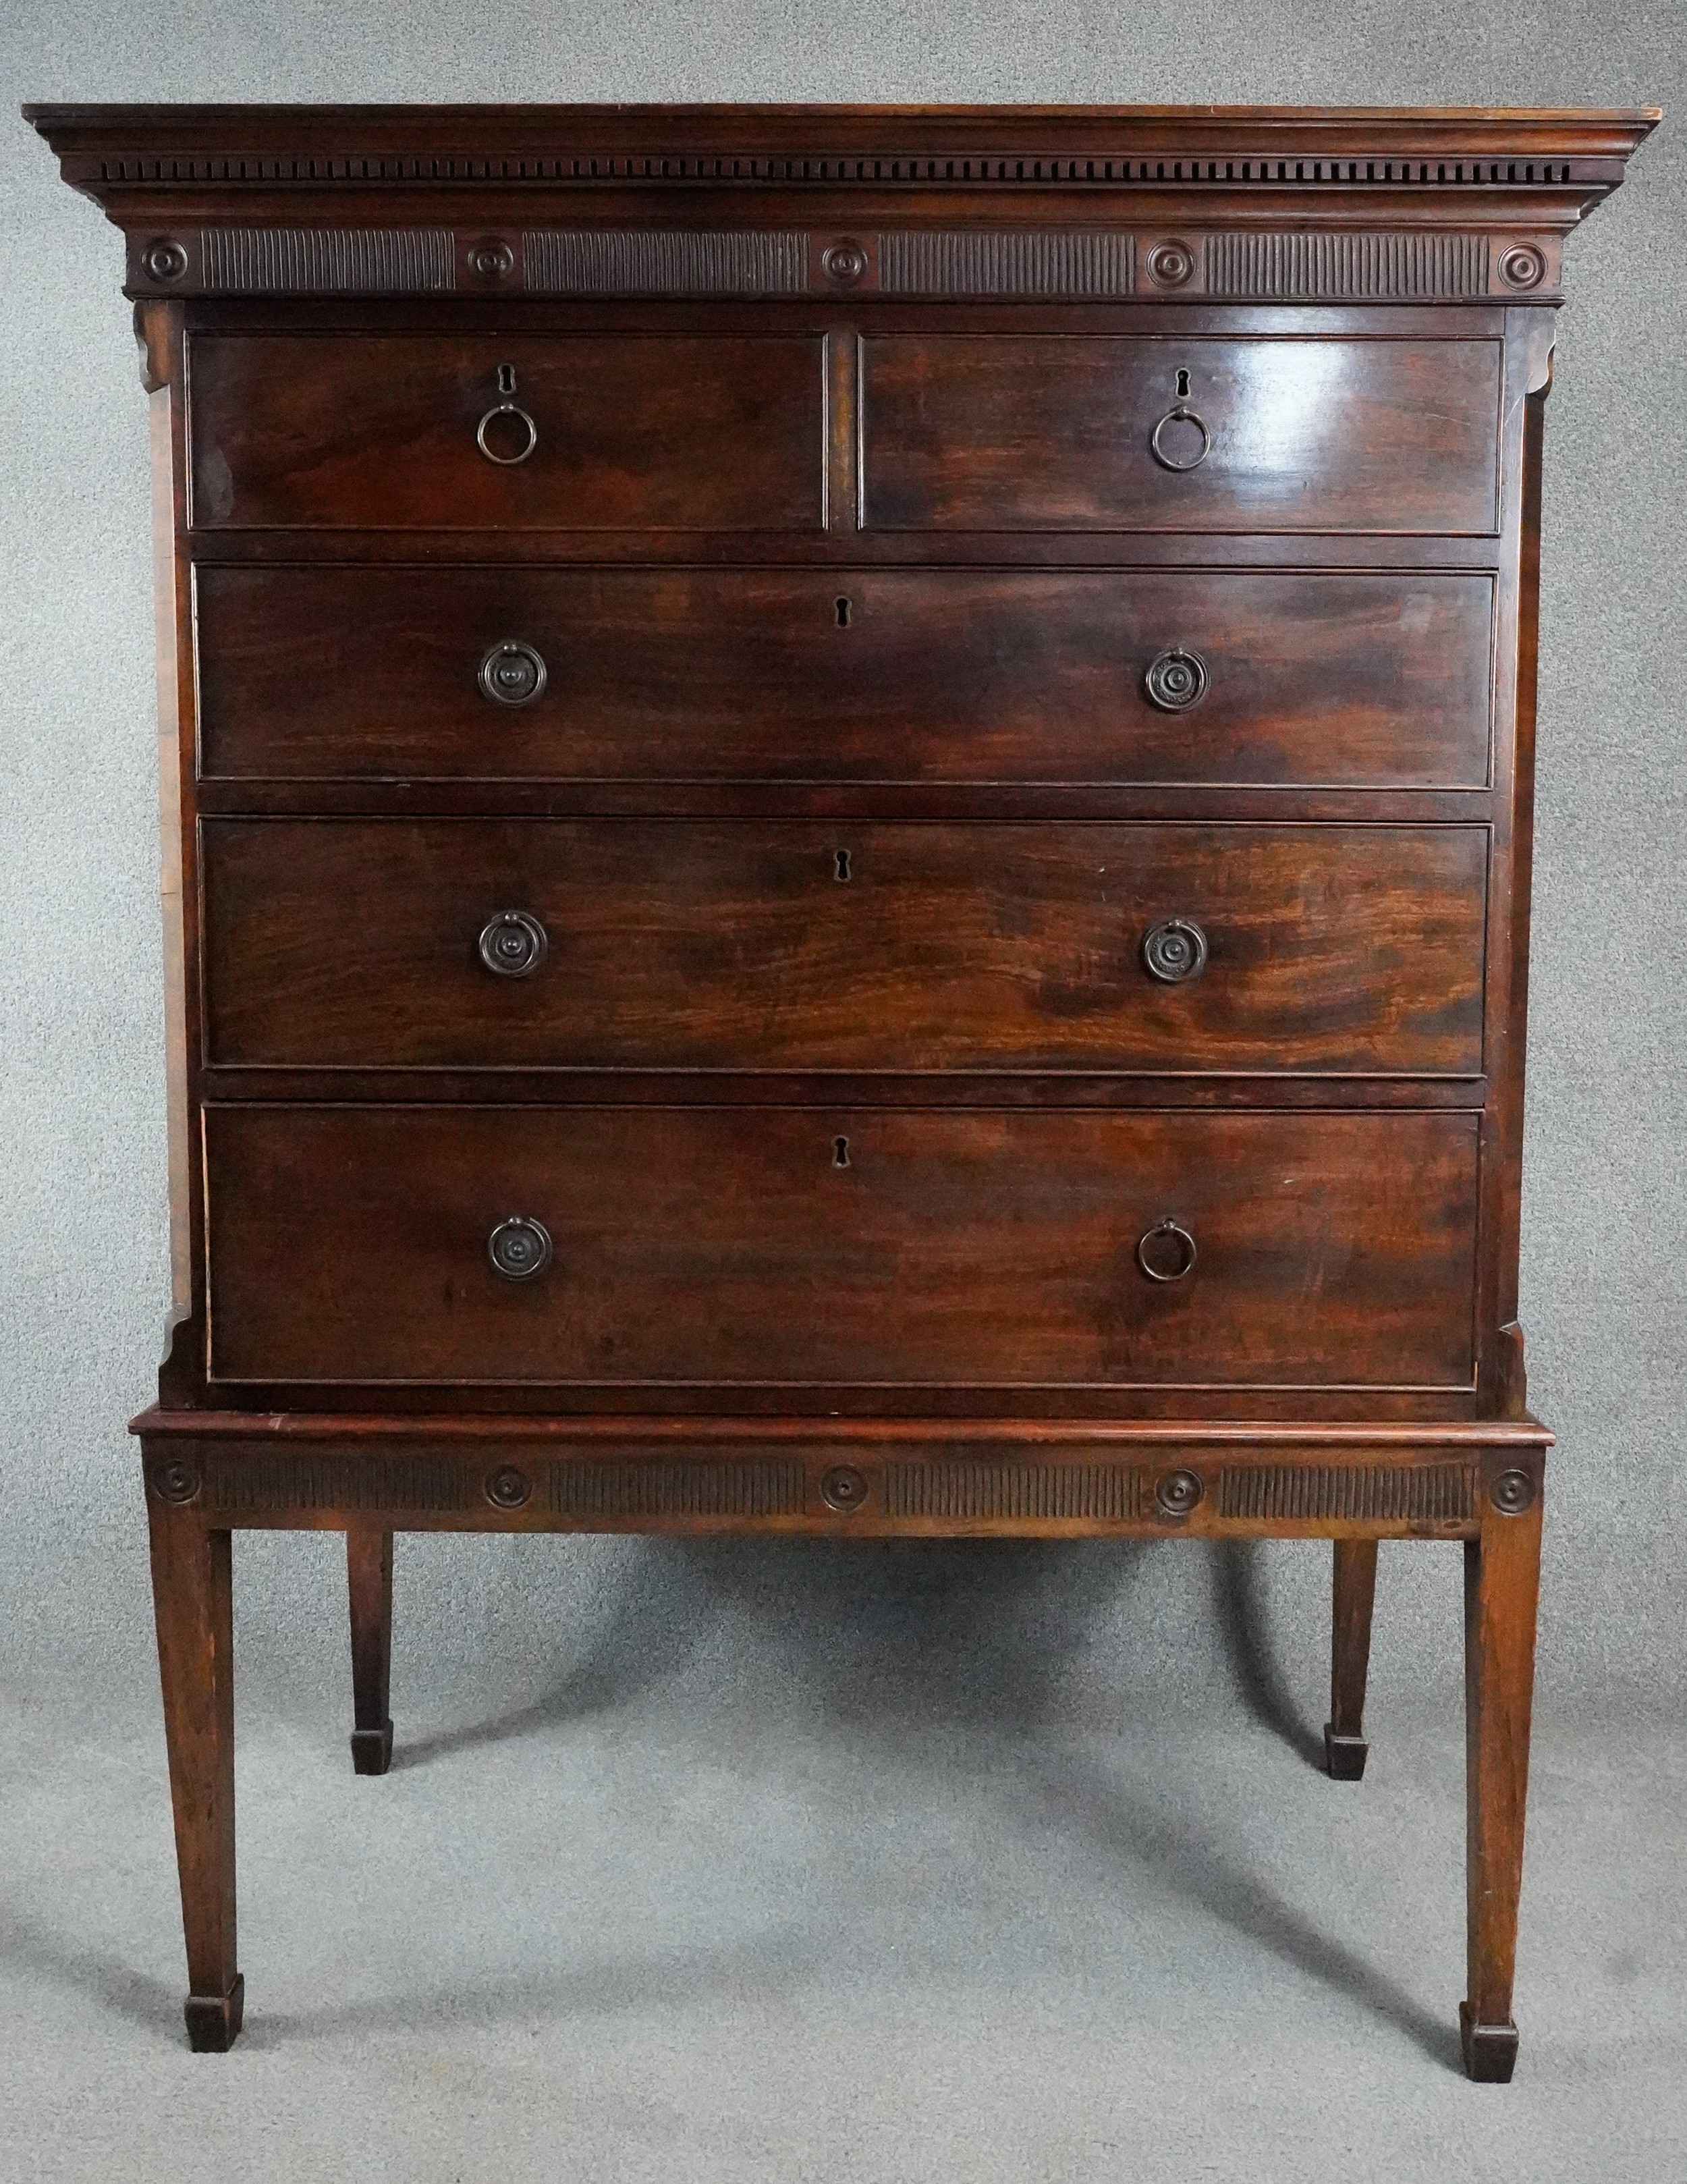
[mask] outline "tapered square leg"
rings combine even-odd
[[[225,2052],[240,2032],[244,1987],[237,1964],[232,1680],[231,1543],[229,1531],[205,1529],[191,1507],[173,1505],[153,1485],[148,1496],[155,1616],[189,1981],[185,2014],[191,2047],[198,2052]],[[181,1468],[164,1466],[159,1474],[169,1486]]]
[[[1362,1777],[1369,1748],[1361,1731],[1368,1668],[1378,1554],[1377,1541],[1339,1540],[1333,1545],[1331,1717],[1324,1730],[1327,1773],[1334,1780],[1356,1780]]]
[[[355,1727],[350,1741],[355,1773],[379,1776],[389,1769],[393,1727],[389,1713],[390,1687],[393,1536],[392,1530],[350,1525],[347,1533],[348,1567]]]
[[[1502,1471],[1490,1483],[1480,1536],[1465,1548],[1467,1751],[1467,1996],[1460,2013],[1466,2072],[1473,2080],[1504,2083],[1511,2079],[1517,2048],[1512,1998],[1530,1737],[1541,1526],[1539,1472],[1518,1468]]]

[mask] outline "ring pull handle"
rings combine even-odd
[[[1137,1250],[1138,1262],[1144,1274],[1152,1281],[1163,1284],[1181,1280],[1189,1273],[1196,1262],[1197,1252],[1194,1236],[1169,1216],[1148,1230],[1140,1240]]]
[[[508,364],[498,366],[498,382],[499,394],[504,398],[484,412],[476,428],[476,441],[480,451],[487,460],[501,466],[513,466],[526,460],[534,452],[539,441],[537,423],[532,415],[514,399],[516,390],[515,368]],[[504,418],[515,420],[524,435],[523,443],[513,453],[498,453],[489,442],[488,432],[498,420]]]
[[[506,1281],[521,1282],[537,1278],[550,1264],[553,1256],[552,1239],[542,1222],[531,1217],[511,1216],[496,1224],[487,1238],[487,1251],[493,1271]]]
[[[1145,692],[1150,702],[1161,710],[1170,712],[1183,711],[1196,704],[1205,692],[1209,676],[1203,659],[1185,647],[1177,646],[1159,654],[1150,665],[1144,677]]]
[[[519,978],[528,977],[539,968],[548,951],[548,937],[541,922],[525,911],[509,911],[493,917],[482,928],[477,944],[480,959],[487,970],[504,978]]]
[[[1174,916],[1155,924],[1144,936],[1141,952],[1144,969],[1159,983],[1178,985],[1199,977],[1205,967],[1210,952],[1205,932],[1192,919]]]
[[[1205,460],[1212,446],[1211,433],[1203,419],[1189,405],[1179,402],[1166,413],[1154,427],[1150,438],[1151,453],[1165,469],[1179,473],[1193,471]],[[1180,423],[1192,426],[1200,437],[1199,451],[1187,459],[1180,459],[1168,451],[1161,438],[1168,426]]]
[[[504,707],[519,707],[533,702],[545,692],[548,673],[543,656],[528,643],[511,639],[493,644],[483,656],[477,671],[477,682],[484,697]]]

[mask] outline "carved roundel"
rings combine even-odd
[[[180,280],[187,270],[188,260],[187,250],[181,243],[167,238],[161,238],[150,242],[142,252],[142,266],[148,278],[158,282],[173,282]]]
[[[1192,248],[1180,241],[1168,241],[1157,245],[1149,253],[1146,263],[1150,279],[1159,287],[1167,288],[1183,287],[1192,278],[1195,270],[1195,260]]]
[[[477,278],[492,283],[506,279],[515,268],[515,252],[507,242],[498,237],[485,237],[478,240],[469,246],[466,254],[467,269]]]
[[[1490,1498],[1495,1508],[1502,1514],[1513,1515],[1523,1513],[1532,1506],[1535,1497],[1535,1484],[1528,1471],[1512,1468],[1499,1474],[1495,1479],[1490,1488]]]
[[[823,1477],[821,1486],[822,1498],[829,1507],[842,1513],[850,1513],[863,1507],[868,1494],[867,1482],[861,1472],[851,1466],[838,1465],[829,1469]]]
[[[1190,1469],[1180,1468],[1162,1474],[1155,1484],[1155,1496],[1160,1513],[1169,1518],[1182,1518],[1192,1513],[1204,1497],[1204,1485],[1199,1475]]]
[[[488,1475],[484,1485],[485,1497],[495,1507],[505,1510],[515,1510],[525,1505],[531,1498],[532,1489],[531,1479],[518,1468],[512,1465],[503,1467]]]
[[[163,1460],[153,1468],[151,1476],[153,1488],[161,1500],[177,1504],[185,1504],[196,1499],[201,1490],[202,1479],[198,1467],[188,1459],[178,1457]]]
[[[846,238],[831,246],[822,254],[821,266],[827,278],[837,286],[851,287],[863,278],[868,269],[868,257],[862,245],[852,238]]]
[[[1532,245],[1518,244],[1504,250],[1498,261],[1499,277],[1510,287],[1518,290],[1529,290],[1539,285],[1545,275],[1545,259],[1541,251]]]

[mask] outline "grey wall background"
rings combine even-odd
[[[1003,5],[511,5],[505,0],[298,0],[257,10],[192,0],[13,1],[0,27],[0,410],[4,504],[0,688],[0,1686],[25,1708],[141,1719],[155,1705],[143,1515],[126,1417],[148,1400],[168,1295],[146,420],[122,298],[119,234],[59,183],[47,150],[15,116],[19,99],[772,99],[1660,103],[1678,116],[1640,157],[1629,186],[1572,242],[1549,439],[1540,694],[1539,824],[1523,1300],[1534,1406],[1556,1428],[1540,1670],[1544,1717],[1680,1702],[1687,1585],[1670,1533],[1687,1515],[1681,1217],[1687,1121],[1687,872],[1682,864],[1687,355],[1687,11],[1652,0],[1522,0],[1505,8],[1349,0],[1126,8],[1060,0]],[[636,1683],[800,1708],[819,1684],[860,1701],[922,1658],[935,1673],[930,1702],[988,1708],[997,1672],[1035,1658],[1050,1714],[1206,1707],[1221,1688],[1291,1724],[1322,1720],[1328,1552],[831,1546],[449,1540],[401,1542],[396,1706],[405,1722]],[[245,1535],[236,1568],[242,1689],[252,1703],[320,1718],[343,1705],[342,1573],[337,1540]],[[1378,1708],[1448,1713],[1458,1687],[1458,1556],[1402,1548],[1385,1556],[1374,1682]]]

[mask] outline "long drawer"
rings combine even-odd
[[[1246,339],[912,333],[862,340],[861,515],[866,528],[907,531],[1150,531],[1490,534],[1497,528],[1500,344],[1497,340]]]
[[[357,337],[201,335],[192,342],[189,379],[191,521],[200,529],[242,526],[469,529],[814,531],[825,521],[824,344],[819,337],[362,335]]]
[[[578,1067],[715,1070],[1319,1072],[1472,1075],[1481,1070],[1487,833],[1482,827],[1044,823],[821,825],[804,823],[232,819],[203,822],[207,1058],[221,1065]]]
[[[206,1110],[211,1367],[214,1380],[812,1385],[1467,1385],[1471,1382],[1478,1117],[1457,1112],[1263,1113],[234,1106]]]
[[[209,777],[1263,784],[1355,787],[1484,786],[1489,775],[1494,580],[1483,573],[1184,571],[417,569],[209,565],[196,571],[201,770]]]

